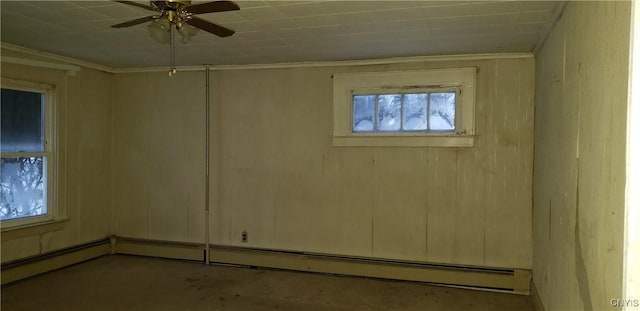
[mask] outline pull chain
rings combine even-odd
[[[170,49],[170,69],[168,73],[170,77],[174,76],[176,74],[177,70],[175,67],[175,28],[176,26],[172,24],[170,27],[171,40],[170,45],[171,45]]]

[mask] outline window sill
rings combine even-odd
[[[371,135],[367,136],[361,135],[354,135],[350,136],[333,136],[333,146],[338,147],[473,147],[475,136],[471,135],[441,136],[387,136]]]
[[[39,235],[45,233],[57,231],[64,229],[64,225],[69,219],[61,219],[59,220],[52,220],[43,222],[27,224],[8,227],[3,227],[1,230],[1,241],[13,240],[29,236]]]

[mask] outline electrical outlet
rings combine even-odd
[[[242,242],[248,242],[248,235],[247,231],[243,231],[242,234]]]

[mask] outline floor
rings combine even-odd
[[[21,310],[521,310],[528,311],[533,310],[531,297],[518,295],[435,286],[421,283],[314,274],[310,273],[223,266],[207,266],[200,263],[131,256],[117,255],[104,257],[8,285],[1,290],[1,307],[2,311]]]

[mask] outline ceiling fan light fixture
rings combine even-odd
[[[147,27],[150,35],[157,42],[162,44],[166,44],[170,43],[170,39],[171,39],[170,35],[171,25],[169,21],[163,18],[161,18],[151,22]]]
[[[186,43],[190,42],[191,38],[192,37],[196,35],[198,31],[198,28],[197,28],[185,23],[183,23],[177,27],[178,31],[182,37],[181,41],[182,43]]]

